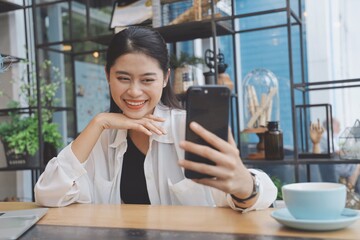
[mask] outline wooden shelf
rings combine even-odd
[[[175,42],[192,40],[199,38],[208,38],[213,36],[211,20],[204,20],[202,21],[196,21],[183,23],[174,25],[170,25],[162,27],[156,28],[163,37],[167,43],[171,43]],[[219,36],[231,34],[232,30],[223,22],[216,22],[216,35]]]

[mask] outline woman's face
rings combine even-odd
[[[165,78],[163,72],[159,66],[158,61],[142,53],[130,53],[121,56],[118,58],[110,69],[109,76],[107,73],[107,78],[113,100],[126,116],[130,118],[137,119],[141,118],[148,114],[153,113],[155,107],[161,99],[163,89],[167,84],[169,72]]]

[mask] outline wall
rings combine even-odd
[[[320,81],[339,80],[344,79],[359,78],[360,74],[360,68],[358,67],[360,46],[360,33],[358,25],[360,18],[358,11],[360,7],[360,1],[354,0],[348,0],[344,1],[338,0],[318,0],[316,1],[306,0],[306,23],[308,55],[309,82]],[[350,88],[346,89],[317,91],[310,94],[310,103],[330,103],[333,107],[333,115],[340,120],[342,130],[353,125],[356,119],[360,119],[360,103],[359,88]]]
[[[0,184],[1,182],[0,191],[0,201],[2,201],[5,197],[9,197],[16,196],[16,173],[12,171],[6,171],[0,172]],[[6,54],[10,54],[9,49],[10,51],[9,21],[8,14],[0,14],[0,27],[1,31],[0,38],[0,53]],[[11,97],[13,92],[12,89],[12,84],[10,84],[11,75],[12,71],[10,70],[4,73],[0,73],[0,90],[7,94]],[[6,167],[6,159],[4,153],[2,144],[0,142],[0,167]],[[6,103],[8,102],[8,98],[4,96],[0,96],[0,108],[6,107]],[[0,120],[4,119],[2,116]]]

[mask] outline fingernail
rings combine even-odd
[[[199,127],[199,124],[195,122],[191,122],[192,127],[196,127],[195,128]]]

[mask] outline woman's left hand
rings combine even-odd
[[[196,144],[188,141],[183,141],[180,143],[180,147],[189,152],[196,154],[212,161],[216,164],[212,165],[185,160],[180,160],[179,163],[184,168],[213,176],[213,178],[193,179],[195,182],[216,188],[225,192],[236,195],[239,198],[246,198],[251,194],[253,187],[253,180],[251,175],[247,168],[243,164],[240,158],[240,154],[229,128],[229,138],[228,142],[225,141],[193,121],[190,125],[191,130],[201,137],[214,148],[208,146]]]

